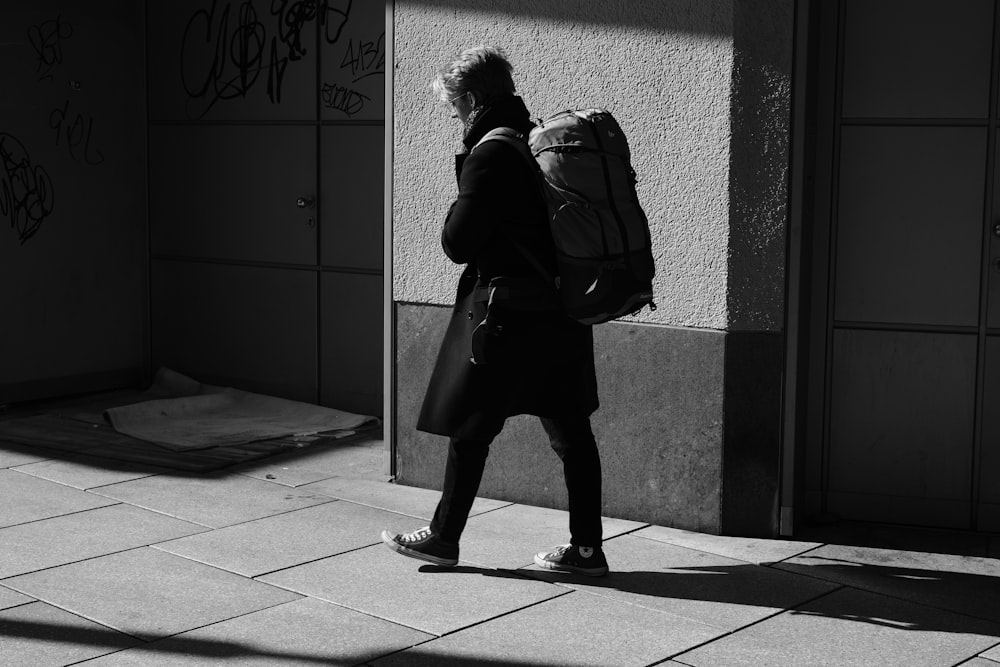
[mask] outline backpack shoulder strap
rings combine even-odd
[[[525,136],[512,128],[504,127],[500,127],[489,131],[474,145],[473,150],[488,141],[499,141],[514,148],[528,161],[533,172],[537,172],[538,168],[534,157],[527,143]]]
[[[500,127],[489,131],[473,146],[472,151],[487,141],[498,141],[514,148],[527,162],[532,172],[538,177],[540,186],[542,182],[542,176],[536,160],[527,143],[525,136],[512,128]],[[508,236],[509,240],[532,266],[538,271],[548,284],[558,287],[559,279],[546,269],[542,262],[523,244],[512,236]]]

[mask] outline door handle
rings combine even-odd
[[[312,208],[315,203],[315,199],[311,197],[299,197],[296,201],[296,206],[303,209],[306,208]]]

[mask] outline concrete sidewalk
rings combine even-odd
[[[1000,666],[1000,539],[979,535],[852,526],[798,541],[723,538],[615,519],[605,519],[606,550],[613,574],[597,580],[540,571],[531,564],[533,554],[568,540],[566,513],[483,498],[477,502],[462,543],[460,567],[445,570],[394,554],[379,541],[382,527],[404,532],[428,524],[438,493],[386,483],[382,441],[321,445],[214,474],[177,473],[145,466],[0,444],[0,665],[142,665],[653,665],[945,665]]]

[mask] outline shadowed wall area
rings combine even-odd
[[[461,129],[427,87],[436,69],[464,47],[481,43],[502,45],[513,60],[518,91],[536,117],[543,117],[565,108],[602,107],[614,112],[628,136],[639,181],[639,197],[649,217],[657,269],[654,285],[658,308],[594,330],[601,409],[592,420],[604,458],[605,514],[709,532],[773,535],[776,530],[788,157],[793,0],[559,2],[426,0],[394,3],[393,298],[396,303],[396,473],[400,483],[439,488],[444,458],[444,439],[414,431],[416,416],[444,327],[459,267],[450,263],[440,250],[439,232],[455,189],[452,154],[460,148]],[[534,418],[515,418],[495,443],[482,489],[482,495],[558,507],[566,506],[560,468]]]

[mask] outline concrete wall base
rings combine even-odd
[[[595,326],[595,350],[601,407],[591,420],[602,453],[604,515],[714,534],[776,536],[778,515],[781,336],[767,333],[738,333],[617,323]],[[416,419],[450,311],[446,307],[396,303],[396,367],[395,448],[396,482],[440,490],[446,457],[446,438],[415,431]],[[479,495],[520,503],[564,509],[568,506],[561,468],[536,417],[522,416],[511,419],[493,445]]]

